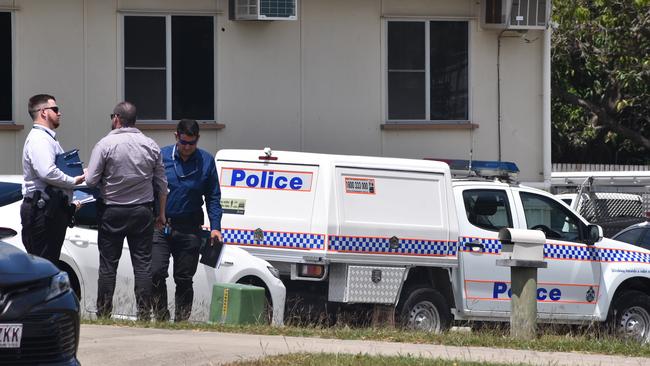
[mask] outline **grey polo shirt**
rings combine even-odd
[[[126,127],[113,130],[98,142],[93,149],[86,173],[86,182],[89,187],[99,186],[104,201],[108,205],[125,205],[149,203],[154,200],[154,184],[157,191],[167,193],[167,181],[163,165],[159,146],[150,138],[134,127]]]

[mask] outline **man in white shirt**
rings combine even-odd
[[[20,209],[22,228],[22,238],[23,244],[29,253],[48,259],[56,265],[58,262],[67,227],[74,212],[74,206],[71,206],[73,186],[84,182],[84,175],[73,177],[66,175],[55,164],[56,155],[64,152],[57,139],[54,130],[60,126],[61,111],[53,96],[45,94],[39,94],[30,98],[28,105],[28,111],[34,122],[33,128],[28,135],[24,144],[22,160],[24,181],[22,191],[24,199]]]

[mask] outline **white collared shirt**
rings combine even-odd
[[[67,175],[57,168],[55,164],[56,155],[65,152],[55,138],[56,134],[53,130],[41,125],[35,125],[26,138],[23,150],[22,160],[24,181],[22,191],[24,197],[32,197],[36,190],[44,192],[47,185],[51,185],[57,187],[67,194],[70,201],[72,197],[72,189],[75,185],[74,178]],[[48,198],[45,193],[44,198]]]

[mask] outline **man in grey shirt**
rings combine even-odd
[[[164,224],[167,189],[167,182],[159,146],[151,139],[143,134],[135,127],[136,117],[136,107],[128,102],[122,102],[116,105],[111,115],[112,131],[98,142],[93,149],[86,173],[86,184],[91,187],[98,186],[104,203],[98,206],[98,244],[100,257],[97,304],[97,317],[110,317],[116,281],[116,274],[124,239],[127,238],[135,279],[135,292],[138,320],[146,321],[150,319],[152,287],[152,276],[151,267],[154,221],[153,204],[155,187],[160,203],[160,208],[154,224],[161,229]]]

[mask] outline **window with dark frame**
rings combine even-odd
[[[12,16],[11,12],[0,12],[0,121],[5,122],[13,120],[12,102],[13,104],[12,92],[13,88],[12,75]]]
[[[124,17],[124,89],[125,99],[134,103],[138,107],[138,120],[177,120],[183,118],[190,118],[200,120],[214,120],[214,16],[133,16],[129,15]]]
[[[468,121],[468,89],[469,34],[468,21],[388,21],[387,26],[387,73],[388,117],[389,122],[408,121]]]

